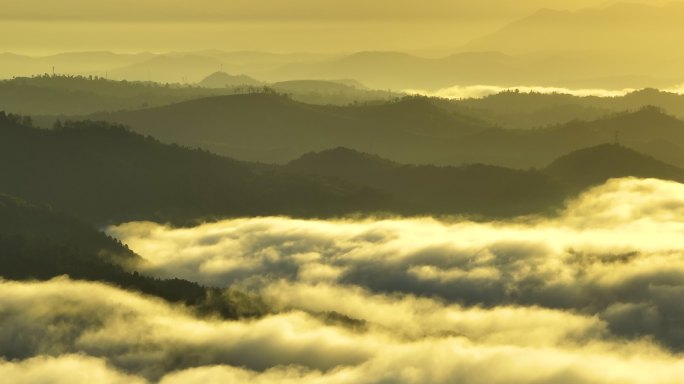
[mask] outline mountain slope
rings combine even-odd
[[[521,171],[479,164],[455,167],[417,166],[397,164],[377,156],[358,152],[343,147],[330,150],[307,154],[289,163],[285,168],[296,173],[323,176],[332,176],[375,189],[394,197],[398,200],[410,203],[414,213],[447,214],[457,213],[496,216],[506,216],[526,214],[546,211],[560,204],[565,196],[564,192],[555,181],[538,171]]]
[[[52,131],[40,130],[20,125],[12,116],[0,116],[0,193],[6,193],[39,203],[45,203],[95,224],[139,220],[187,222],[194,219],[219,216],[286,214],[297,215],[326,215],[384,208],[387,200],[371,191],[331,180],[323,181],[308,177],[293,177],[275,171],[264,173],[253,170],[250,165],[197,150],[192,150],[162,144],[151,138],[129,132],[120,127],[91,122],[71,123]]]
[[[604,144],[598,146],[582,149],[559,158],[545,168],[545,172],[578,189],[600,184],[609,179],[631,176],[645,178],[654,178],[684,182],[684,169],[673,166],[623,146],[611,144]]]
[[[684,146],[684,122],[666,114],[657,108],[646,107],[634,112],[616,114],[592,121],[573,121],[569,123],[549,128],[529,130],[515,130],[493,129],[474,134],[461,139],[454,147],[451,155],[444,159],[444,163],[449,164],[461,162],[481,162],[519,168],[544,166],[562,155],[582,148],[615,142],[616,138],[623,145],[662,159],[677,166],[684,166],[684,154],[678,152],[671,145]]]
[[[620,145],[604,144],[574,151],[559,158],[542,170],[531,170],[523,171],[479,164],[455,167],[417,166],[397,164],[377,156],[342,148],[307,154],[289,163],[285,168],[294,173],[338,178],[381,191],[401,201],[409,202],[415,213],[427,213],[436,214],[459,213],[493,216],[506,216],[545,212],[561,206],[564,200],[591,186],[598,185],[612,178],[629,177],[654,178],[684,182],[684,170]]]
[[[67,275],[74,279],[98,281],[156,296],[172,302],[181,302],[202,313],[210,313],[232,318],[247,315],[255,315],[254,309],[259,307],[259,303],[246,303],[240,295],[222,295],[219,289],[202,287],[196,283],[179,279],[156,279],[139,274],[128,269],[143,261],[142,259],[116,240],[82,222],[45,206],[34,205],[13,197],[0,194],[0,278],[19,280],[45,280]]]
[[[15,113],[34,115],[83,115],[103,111],[113,111],[174,103],[195,98],[224,94],[232,90],[209,89],[192,87],[166,86],[154,83],[143,82],[113,81],[98,77],[46,76],[31,77],[0,81],[0,105],[2,109]]]
[[[165,141],[206,148],[217,153],[241,159],[269,162],[285,162],[306,153],[341,146],[379,154],[385,157],[405,162],[428,162],[436,158],[436,154],[449,152],[449,143],[457,138],[487,128],[485,124],[478,120],[465,117],[445,110],[422,98],[408,98],[391,104],[348,107],[338,107],[303,104],[278,95],[263,93],[206,98],[163,107],[115,113],[93,115],[93,119],[100,119],[128,125],[134,131],[153,136]]]

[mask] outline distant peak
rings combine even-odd
[[[201,86],[217,88],[236,86],[259,86],[264,84],[249,76],[243,74],[237,75],[232,75],[223,71],[216,71],[206,77],[198,83]]]

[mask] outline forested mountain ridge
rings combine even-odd
[[[341,146],[378,154],[397,161],[422,163],[429,162],[441,153],[447,153],[456,138],[486,129],[488,125],[477,119],[449,111],[436,105],[426,98],[414,97],[382,105],[336,106],[324,106],[304,104],[278,94],[260,93],[206,98],[155,108],[94,115],[90,118],[125,124],[140,133],[153,136],[165,142],[175,142],[185,145],[202,147],[219,154],[234,157],[242,160],[285,163],[305,153]]]
[[[308,154],[284,166],[247,163],[215,155],[203,150],[194,150],[161,143],[152,138],[133,133],[123,127],[101,122],[67,122],[50,131],[28,127],[17,116],[4,116],[0,124],[0,169],[3,175],[0,191],[38,203],[47,204],[91,223],[99,224],[138,220],[172,221],[179,224],[214,218],[253,215],[286,215],[312,217],[389,212],[410,215],[433,214],[441,215],[462,214],[481,216],[513,216],[553,211],[566,199],[584,188],[612,177],[635,176],[679,180],[679,168],[649,158],[626,148],[601,145],[566,156],[546,169],[517,170],[499,166],[472,164],[460,166],[406,165],[347,148],[341,148]],[[680,122],[650,108],[634,114],[621,116],[603,122],[581,123],[578,127],[562,126],[542,132],[530,131],[515,132],[522,137],[510,137],[508,131],[483,131],[497,133],[502,146],[530,145],[551,146],[543,140],[551,138],[559,140],[559,144],[543,155],[555,160],[555,150],[589,147],[598,131],[608,138],[614,125],[620,123],[626,140],[642,137],[641,121],[663,120],[652,132],[677,133]],[[397,108],[396,126],[401,128],[399,108],[423,108],[419,99],[416,104],[383,106],[361,111],[372,116],[378,109]],[[597,174],[590,178],[584,169],[595,162]],[[449,130],[435,124],[437,134],[449,134]],[[282,99],[287,112],[292,100]]]
[[[103,282],[187,305],[199,313],[216,315],[232,318],[257,315],[266,307],[254,297],[247,297],[236,291],[230,290],[223,293],[220,289],[204,287],[196,283],[180,279],[157,279],[134,272],[130,269],[144,261],[124,245],[87,224],[47,206],[34,205],[20,199],[0,194],[0,279],[27,280],[45,280],[67,275],[72,278]]]
[[[92,223],[100,224],[135,220],[180,221],[226,216],[283,214],[300,215],[329,215],[358,210],[383,209],[386,199],[374,192],[344,183],[307,177],[293,177],[274,171],[261,172],[253,170],[249,164],[217,156],[201,150],[193,150],[162,144],[152,138],[133,133],[120,126],[94,122],[67,123],[53,130],[42,130],[22,125],[15,117],[0,117],[0,192],[18,196],[33,202],[48,204]]]
[[[524,214],[549,212],[560,206],[563,201],[590,187],[599,185],[612,178],[631,177],[654,178],[684,182],[684,170],[623,146],[614,144],[601,144],[571,152],[555,160],[544,168],[523,171],[481,164],[472,164],[458,167],[423,165],[405,165],[389,161],[378,156],[342,148],[307,154],[287,164],[284,169],[297,173],[337,178],[372,188],[392,196],[401,201],[408,201],[420,211],[436,214],[451,212],[490,216],[512,216]]]
[[[585,148],[568,154],[557,159],[544,169],[545,172],[561,180],[576,190],[581,190],[590,186],[597,185],[611,178],[629,177],[652,178],[684,182],[684,170],[620,145],[616,144],[604,144],[593,147]]]

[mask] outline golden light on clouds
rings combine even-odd
[[[102,378],[101,382],[148,381],[167,383],[219,382],[378,383],[447,383],[455,380],[471,383],[675,383],[681,378],[683,341],[681,322],[684,281],[684,244],[681,240],[684,190],[681,184],[655,180],[619,179],[585,193],[557,217],[492,223],[444,222],[427,219],[313,221],[282,218],[244,218],[177,230],[151,223],[132,223],[109,229],[150,261],[140,269],[161,276],[173,275],[213,284],[238,286],[261,297],[270,310],[258,319],[228,320],[198,316],[190,309],[100,284],[59,278],[48,282],[1,282],[0,351],[9,359],[0,363],[0,373],[21,383],[43,374],[82,383],[84,371]],[[12,338],[16,333],[37,335],[29,341]],[[10,359],[28,355],[36,356],[19,362]]]

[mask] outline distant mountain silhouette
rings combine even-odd
[[[0,60],[3,64],[0,68],[0,78],[8,78],[47,74],[52,74],[53,70],[58,74],[72,74],[104,76],[107,72],[120,67],[131,65],[151,59],[155,55],[150,53],[124,54],[101,51],[92,51],[88,52],[68,52],[38,57],[5,53],[0,54]]]
[[[478,99],[456,100],[442,104],[446,107],[456,108],[463,113],[474,115],[484,120],[507,128],[528,129],[561,124],[576,120],[594,120],[614,113],[628,111],[636,111],[646,106],[655,106],[661,109],[666,113],[676,116],[684,116],[684,95],[659,90],[651,88],[647,88],[631,92],[621,97],[602,97],[592,96],[582,97],[558,93],[531,93],[509,90]]]
[[[164,141],[205,148],[217,153],[245,160],[272,162],[285,162],[306,153],[341,146],[374,153],[403,162],[429,162],[450,151],[451,145],[455,139],[489,127],[479,120],[448,111],[423,98],[408,98],[391,104],[341,107],[303,104],[275,94],[247,94],[200,99],[162,107],[133,111],[95,115],[90,117],[128,125],[134,131],[153,136]]]
[[[255,90],[274,86],[243,76],[231,76],[216,73],[206,81],[213,82],[216,87],[174,84],[162,84],[144,81],[116,81],[94,76],[78,76],[48,75],[29,77],[19,77],[9,80],[0,80],[0,107],[9,112],[35,116],[45,121],[55,116],[72,116],[72,119],[80,119],[85,115],[97,112],[129,110],[170,104],[205,97],[251,92]],[[387,102],[388,92],[363,89],[363,85],[351,80],[341,80],[341,82],[331,82],[302,80],[282,83],[275,86],[281,91],[300,101],[315,104],[347,105],[351,103],[378,103]]]
[[[375,104],[387,102],[389,98],[399,96],[397,93],[391,94],[386,91],[372,90],[355,80],[345,79],[347,80],[292,80],[277,82],[269,85],[270,88],[280,93],[287,94],[295,100],[311,104],[332,105],[341,105],[365,103],[370,103]]]
[[[545,172],[578,189],[583,189],[590,186],[600,184],[610,179],[631,176],[645,178],[654,178],[684,182],[684,170],[658,160],[652,157],[622,146],[613,144],[603,144],[596,146],[579,150],[559,158],[545,168]]]
[[[152,81],[164,83],[194,83],[205,77],[207,73],[211,73],[221,68],[222,61],[212,57],[191,54],[177,55],[172,55],[168,54],[154,57],[142,62],[139,62],[110,71],[113,78],[142,81]]]
[[[516,77],[522,81],[522,74],[526,71],[524,67],[519,65],[518,59],[495,52],[467,52],[436,59],[420,57],[400,52],[386,52],[371,51],[355,53],[344,57],[319,62],[292,63],[264,74],[273,78],[353,78],[374,88],[386,89],[391,88],[397,91],[409,88],[441,88],[461,84],[507,84]]]
[[[642,4],[631,2],[617,2],[608,6],[572,11],[562,11],[543,9],[529,16],[516,21],[489,35],[476,39],[460,49],[467,51],[497,51],[512,55],[527,56],[532,55],[545,56],[551,65],[537,67],[539,77],[551,80],[554,73],[557,80],[594,79],[593,87],[608,87],[609,79],[627,75],[650,75],[656,81],[658,77],[681,81],[682,77],[678,61],[682,58],[679,48],[681,44],[679,38],[684,32],[684,25],[680,22],[684,16],[684,4],[675,1],[662,6]],[[644,86],[622,82],[613,82],[613,87],[625,87]],[[553,61],[553,55],[563,59]]]
[[[265,84],[247,75],[231,75],[225,72],[218,71],[211,74],[200,81],[197,85],[208,88],[226,88],[244,86],[262,86]]]
[[[346,83],[333,81],[317,80],[290,80],[286,81],[278,82],[271,84],[271,88],[279,91],[286,92],[290,91],[303,92],[327,93],[346,92],[352,92],[359,89],[350,82]],[[359,85],[364,86],[359,83]]]
[[[202,97],[232,93],[232,90],[174,86],[170,86],[146,82],[115,81],[97,77],[69,76],[46,76],[16,78],[11,80],[0,81],[0,106],[9,112],[34,115],[83,115],[103,111],[113,111],[161,105]]]
[[[684,166],[684,153],[677,150],[684,145],[684,122],[665,113],[657,107],[644,107],[632,112],[613,113],[591,121],[575,120],[564,124],[531,130],[516,130],[496,128],[471,115],[476,114],[455,104],[424,98],[407,98],[397,102],[378,105],[339,107],[306,105],[273,94],[253,94],[201,99],[163,107],[135,111],[96,115],[92,117],[128,125],[135,131],[157,137],[164,141],[205,148],[218,153],[250,161],[285,162],[308,152],[315,152],[339,146],[370,153],[403,163],[458,165],[464,163],[482,163],[515,168],[543,167],[559,156],[583,148],[619,140],[623,145],[660,158],[677,166]]]
[[[493,129],[471,135],[460,140],[453,149],[452,155],[444,160],[445,163],[456,163],[464,161],[488,163],[520,168],[544,166],[563,154],[579,149],[606,143],[613,143],[617,139],[623,145],[660,158],[677,166],[684,166],[684,155],[675,149],[684,145],[684,122],[671,116],[664,114],[660,109],[653,107],[645,107],[634,112],[616,114],[592,121],[575,121],[565,124],[548,128],[522,131],[516,130]],[[665,147],[658,144],[663,142],[671,143]]]
[[[682,29],[680,21],[684,13],[684,6],[681,2],[673,1],[663,6],[642,4],[624,1],[615,3],[605,7],[589,8],[577,11],[562,11],[547,9],[540,10],[529,16],[511,23],[495,33],[478,39],[466,46],[466,49],[491,50],[513,53],[548,51],[571,51],[594,50],[623,51],[627,49],[634,51],[653,53],[662,43],[676,43],[677,31]],[[642,37],[638,40],[631,37]],[[592,39],[585,38],[592,35]]]

